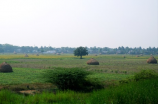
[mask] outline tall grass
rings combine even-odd
[[[127,84],[125,84],[115,87],[105,89],[91,92],[92,93],[82,93],[71,91],[64,91],[60,92],[60,91],[55,94],[53,93],[44,92],[40,94],[31,95],[27,96],[16,94],[12,92],[4,90],[2,91],[0,91],[0,103],[3,104],[47,104],[52,104],[50,103],[57,104],[157,104],[158,100],[158,80],[157,78],[155,79],[149,79],[143,80],[136,82],[135,81]]]

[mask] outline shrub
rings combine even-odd
[[[54,68],[56,69],[47,71],[45,75],[43,76],[47,78],[46,81],[54,84],[60,89],[62,90],[66,90],[68,89],[78,91],[84,91],[93,89],[97,87],[97,88],[101,88],[101,85],[97,82],[95,82],[87,78],[87,75],[93,74],[81,68]]]
[[[135,75],[134,76],[134,80],[139,81],[137,80],[145,79],[149,79],[158,77],[158,74],[153,70],[142,70],[142,71],[138,73]]]

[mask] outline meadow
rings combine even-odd
[[[135,56],[137,55],[126,55],[125,54],[126,58],[122,57],[125,55],[99,55],[97,56],[93,55],[83,56],[83,59],[79,59],[79,57],[77,57],[71,54],[51,55],[47,55],[41,54],[38,56],[31,54],[27,54],[30,56],[28,57],[24,57],[24,54],[0,54],[0,63],[4,62],[4,61],[8,63],[12,66],[14,72],[10,73],[0,73],[0,89],[8,89],[14,91],[28,90],[27,86],[29,86],[29,90],[38,90],[38,91],[42,90],[47,91],[47,89],[57,89],[55,85],[48,83],[46,83],[42,76],[45,72],[47,70],[52,70],[59,67],[63,68],[73,68],[77,67],[84,68],[85,70],[93,72],[93,74],[88,76],[89,78],[101,81],[105,85],[105,89],[110,89],[112,85],[113,87],[118,85],[120,80],[123,80],[128,78],[132,78],[134,75],[142,70],[154,70],[158,73],[158,64],[147,64],[146,61],[150,56],[151,55],[146,55],[138,57]],[[80,101],[79,99],[80,104],[82,103],[87,104],[94,104],[91,102],[96,102],[97,100],[98,93],[102,93],[103,96],[105,96],[103,92],[107,93],[112,90],[110,90],[102,91],[104,90],[100,91],[95,91],[91,93],[78,93],[71,91],[63,92],[59,92],[57,96],[54,98],[52,97],[56,95],[50,95],[52,94],[45,92],[41,92],[45,94],[41,95],[37,94],[35,98],[35,96],[30,98],[33,101],[28,100],[30,104],[37,101],[33,100],[34,99],[40,99],[40,96],[45,96],[43,100],[45,99],[50,100],[49,103],[51,103],[54,101],[59,103],[57,100],[64,99],[66,100],[62,101],[61,102],[62,104],[67,100],[66,99],[71,102],[76,103],[74,99],[76,99],[79,97]],[[90,58],[95,58],[99,63],[101,65],[87,65],[86,63]],[[110,100],[108,99],[100,96],[101,101],[99,102],[106,102],[107,104],[107,102],[103,100]],[[118,101],[115,101],[115,97],[108,102],[109,103],[115,103]],[[124,85],[127,87],[120,87],[124,89],[129,89],[129,85]],[[119,93],[119,88],[114,88],[116,93]],[[156,87],[158,85],[157,84],[154,79],[153,82]],[[158,59],[158,55],[153,56],[157,59]],[[134,82],[133,87],[134,88],[135,88],[134,84],[138,84]],[[29,99],[26,95],[25,99]],[[145,83],[150,83],[150,80]],[[110,98],[112,95],[107,96]],[[75,98],[71,96],[76,96]],[[140,83],[144,83],[146,82],[142,82]],[[12,92],[8,92],[6,93],[10,93]],[[22,95],[18,95],[16,96],[20,96]],[[92,100],[97,99],[94,101]],[[84,98],[81,97],[84,96]],[[47,96],[48,98],[45,97]],[[23,101],[26,103],[24,100]]]

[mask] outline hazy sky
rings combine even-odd
[[[14,45],[23,46],[41,46],[64,47],[73,47],[84,46],[91,47],[95,46],[100,47],[105,47],[116,48],[120,46],[137,47],[142,46],[140,47],[146,48],[150,46],[153,47],[158,47],[158,0],[0,0],[0,44],[4,44],[6,43]]]

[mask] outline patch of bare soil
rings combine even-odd
[[[0,90],[6,89],[9,90],[13,91],[20,94],[29,95],[40,93],[44,91],[53,92],[54,90],[55,88],[56,90],[56,86],[50,83],[36,83],[32,84],[25,84],[11,85],[0,85]]]
[[[33,95],[41,92],[37,91],[38,90],[22,90],[24,91],[19,91],[18,93],[26,95]]]

